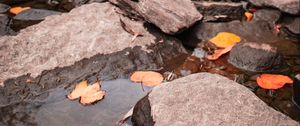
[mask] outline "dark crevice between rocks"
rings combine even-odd
[[[134,113],[132,117],[132,120],[131,120],[133,124],[133,126],[154,126],[155,123],[151,115],[151,107],[150,102],[148,98],[148,95],[146,96],[140,100],[139,101],[134,108],[133,113]],[[144,123],[139,123],[142,122]]]

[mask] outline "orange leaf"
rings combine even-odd
[[[253,14],[250,12],[245,12],[244,14],[246,18],[246,21],[249,22],[253,19]]]
[[[87,81],[82,81],[77,85],[76,85],[75,89],[71,92],[72,93],[67,96],[70,100],[73,100],[79,98],[82,94],[84,90],[88,87]]]
[[[30,9],[30,7],[23,7],[25,8],[21,7],[14,7],[10,9],[10,13],[15,14],[17,14],[28,9]]]
[[[105,92],[101,90],[99,81],[91,85],[89,85],[88,86],[87,81],[83,81],[79,83],[72,92],[72,93],[68,95],[68,97],[71,101],[72,100],[76,99],[80,97],[80,103],[84,104],[91,104],[99,100],[103,99],[104,95],[105,97]]]
[[[137,71],[135,72],[131,75],[130,80],[137,83],[141,83],[147,86],[155,86],[159,85],[163,81],[163,77],[160,73],[151,71]]]
[[[221,32],[216,35],[218,36],[213,37],[215,38],[210,39],[210,43],[211,42],[217,46],[217,47],[221,48],[225,48],[232,45],[233,44],[237,43],[241,41],[241,38],[238,36],[232,33],[226,32]]]
[[[224,49],[219,49],[214,52],[214,54],[210,55],[209,54],[206,58],[210,60],[217,60],[219,57],[228,52],[233,48],[235,44],[231,45],[227,47]]]
[[[101,90],[100,85],[100,83],[98,82],[94,83],[93,85],[89,85],[85,90],[83,94],[81,96],[80,103],[85,104],[90,104],[99,100],[103,99],[103,98],[105,94],[105,92]]]
[[[282,87],[286,84],[289,83],[287,84],[292,84],[293,82],[293,80],[287,76],[282,75],[268,74],[264,74],[260,75],[260,77],[257,77],[256,80],[259,86],[265,89],[278,89]]]

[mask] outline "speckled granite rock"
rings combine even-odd
[[[279,9],[284,12],[292,14],[299,14],[300,12],[300,1],[298,0],[250,0],[248,1],[257,6],[261,6],[274,7]]]
[[[245,87],[220,75],[205,73],[198,73],[200,74],[195,74],[175,80],[169,83],[163,84],[154,88],[150,94],[137,104],[134,109],[133,120],[135,125],[145,126],[149,126],[153,125],[153,120],[155,126],[217,126],[221,125],[228,126],[230,125],[235,126],[243,126],[247,125],[256,126],[299,126],[300,124],[281,113],[271,108]],[[136,113],[140,111],[140,115]]]

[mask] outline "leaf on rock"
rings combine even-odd
[[[207,55],[206,59],[207,58],[209,60],[216,60],[224,54],[225,54],[231,50],[234,46],[236,44],[232,44],[234,45],[231,45],[227,47],[224,49],[217,49],[217,50],[213,52],[215,53],[211,55]]]
[[[11,13],[16,15],[17,14],[28,9],[30,9],[30,7],[14,7],[9,10],[10,12]]]
[[[91,85],[89,85],[88,86],[87,81],[82,81],[77,85],[70,95],[68,95],[68,97],[71,101],[72,100],[76,99],[80,97],[80,103],[85,104],[83,105],[90,104],[91,104],[104,98],[105,94],[105,93],[100,87],[100,82],[98,81],[95,83]]]
[[[162,75],[160,73],[151,71],[137,71],[135,72],[131,75],[130,80],[137,83],[142,83],[143,85],[150,86],[156,86],[162,83],[163,79],[164,79]]]
[[[249,22],[253,19],[253,13],[249,12],[245,12],[244,14],[246,18],[246,21]]]
[[[292,84],[293,82],[293,80],[287,76],[282,75],[270,74],[264,74],[260,75],[260,76],[256,78],[257,83],[261,88],[268,89],[277,89],[281,88],[286,84]]]
[[[241,38],[238,36],[232,33],[226,32],[221,32],[217,34],[214,38],[210,39],[210,43],[211,42],[217,46],[217,47],[221,48],[225,48],[241,41]]]

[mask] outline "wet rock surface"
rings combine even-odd
[[[242,3],[224,2],[217,2],[199,1],[193,1],[193,2],[197,8],[200,13],[203,14],[204,18],[203,21],[225,21],[240,20],[243,18],[243,14],[244,10],[243,5]]]
[[[283,68],[285,64],[284,61],[283,56],[278,52],[277,48],[271,46],[271,45],[264,43],[244,42],[246,43],[240,43],[233,47],[233,48],[230,53],[229,57],[228,62],[232,64],[238,68],[249,71],[256,72],[278,71]]]
[[[151,28],[145,28],[143,22],[134,22],[127,18],[123,18],[124,21],[131,30],[143,34],[143,36],[137,38],[132,42],[133,35],[124,30],[120,22],[120,15],[115,12],[116,8],[108,3],[94,3],[74,9],[70,13],[61,15],[51,16],[39,24],[23,30],[16,36],[5,36],[0,38],[1,55],[0,59],[1,63],[0,68],[0,81],[2,82],[7,79],[20,76],[29,73],[34,77],[40,74],[44,70],[49,70],[58,67],[68,66],[84,58],[88,58],[99,53],[106,54],[122,50],[129,47],[141,46],[144,51],[152,52],[145,46],[157,43],[163,39],[163,44],[170,43],[172,48],[177,48],[179,52],[184,52],[182,47],[180,46],[179,41],[175,39],[162,34],[156,30],[151,31]],[[177,52],[173,50],[173,55]],[[161,50],[158,52],[165,52]]]
[[[2,14],[0,14],[0,36],[7,35],[13,35],[16,33],[9,27],[11,22],[10,18],[6,15]]]
[[[144,122],[143,118],[152,116],[153,120],[157,126],[170,125],[206,125],[253,125],[257,126],[264,125],[299,125],[297,122],[269,107],[246,88],[222,76],[208,73],[198,73],[200,74],[195,74],[179,79],[175,80],[172,82],[164,84],[154,88],[148,96],[148,102],[150,103],[151,115],[148,116],[149,112],[137,115],[136,111],[147,111],[148,106],[141,106],[141,101],[135,109],[133,118],[134,124],[151,125],[153,124]],[[148,105],[144,101],[144,105]]]
[[[274,7],[279,9],[284,12],[292,14],[299,14],[300,12],[300,1],[298,0],[249,0],[249,2],[256,6],[265,7]]]
[[[4,13],[8,11],[10,8],[11,7],[5,4],[0,3],[0,13]]]
[[[113,3],[117,5],[121,8],[125,10],[130,13],[131,12],[137,13],[138,15],[142,17],[146,20],[154,24],[158,27],[164,32],[170,34],[174,34],[188,28],[196,22],[200,20],[201,20],[202,16],[197,10],[193,4],[190,0],[150,0],[152,1],[146,0],[133,1],[129,0],[109,0]]]
[[[283,32],[287,33],[290,37],[294,38],[298,41],[300,41],[300,17],[285,17],[284,19],[283,17],[282,24],[281,22],[282,26]]]

